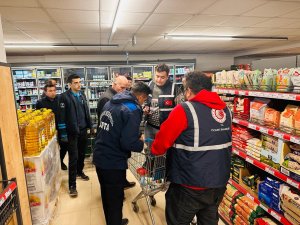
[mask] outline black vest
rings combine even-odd
[[[168,162],[167,166],[168,170],[168,179],[174,183],[207,188],[214,188],[226,186],[230,173],[231,147],[231,114],[228,108],[221,110],[212,109],[205,105],[198,102],[186,102],[182,104],[187,117],[188,126],[176,140],[174,146],[168,152],[167,158]]]

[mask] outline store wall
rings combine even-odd
[[[1,14],[0,16],[0,62],[4,62],[4,63],[8,62],[6,60],[6,54],[4,46],[3,30],[2,27],[1,18]]]
[[[268,58],[264,59],[256,60],[252,61],[252,69],[258,69],[263,71],[266,68],[272,68],[276,69],[285,68],[292,68],[297,66],[297,56],[289,56],[287,57]]]
[[[206,71],[226,69],[230,68],[234,61],[234,56],[225,54],[162,54],[154,55],[150,54],[144,55],[133,55],[129,54],[129,64],[131,60],[132,61],[161,61],[161,62],[180,59],[185,60],[196,60],[196,69]],[[34,56],[8,56],[7,59],[9,63],[29,63],[31,64],[35,62],[44,63],[53,63],[57,62],[57,64],[64,62],[75,62],[98,61],[119,61],[126,62],[126,58],[125,54],[123,55],[56,55]]]

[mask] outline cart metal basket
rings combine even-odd
[[[154,206],[156,205],[156,201],[154,197],[155,194],[161,191],[165,191],[167,188],[167,184],[165,179],[166,175],[165,165],[166,161],[166,155],[155,156],[150,153],[151,145],[152,141],[148,140],[147,147],[142,153],[132,152],[131,158],[128,161],[129,168],[132,173],[135,177],[139,183],[142,190],[133,200],[132,203],[133,211],[137,213],[140,210],[136,202],[140,199],[145,198],[146,200],[149,212],[153,225],[155,224],[155,222],[151,208],[151,205]]]

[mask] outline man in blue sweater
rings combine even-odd
[[[124,185],[126,181],[126,169],[128,168],[127,161],[131,154],[131,151],[142,152],[144,144],[142,136],[140,138],[139,128],[142,118],[143,111],[142,113],[141,105],[147,100],[148,96],[151,92],[150,88],[145,83],[141,82],[134,84],[131,91],[127,91],[117,94],[107,103],[105,105],[100,116],[99,132],[96,138],[93,158],[101,188],[101,194],[103,207],[107,225],[124,225],[128,224],[128,219],[122,219],[122,211],[124,195]]]

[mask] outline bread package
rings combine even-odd
[[[251,120],[258,123],[262,123],[264,121],[265,113],[265,112],[268,107],[267,105],[270,101],[271,100],[263,99],[253,99],[255,100],[250,103],[250,120]]]
[[[280,119],[280,112],[276,110],[271,108],[267,108],[265,111],[264,121],[266,125],[273,128],[277,128],[279,127]]]
[[[298,109],[298,106],[292,105],[287,105],[285,109],[281,114],[280,119],[280,128],[285,131],[288,132],[292,132],[294,128],[294,117]]]
[[[295,68],[293,71],[291,78],[292,83],[293,87],[293,92],[300,93],[300,68]]]

